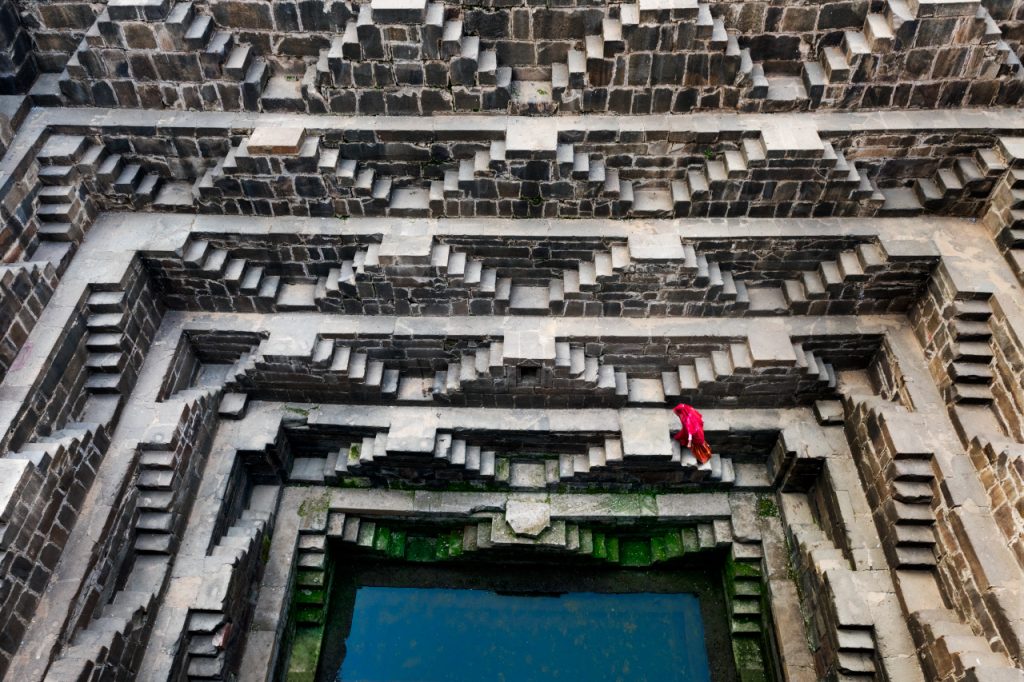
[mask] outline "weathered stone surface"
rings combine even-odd
[[[549,527],[551,521],[550,516],[550,507],[544,503],[522,502],[511,500],[506,504],[505,513],[505,521],[516,535],[528,537],[537,537]]]

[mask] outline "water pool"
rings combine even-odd
[[[535,680],[584,680],[591,682],[626,680],[711,681],[700,601],[694,594],[573,592],[555,596],[537,596],[468,589],[362,586],[356,590],[350,628],[344,642],[344,657],[334,679],[350,682],[423,682],[480,681],[531,682]]]

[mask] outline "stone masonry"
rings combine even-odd
[[[701,566],[720,595],[720,641],[709,641],[721,679],[790,681],[1017,682],[1024,680],[1024,92],[1024,4],[1015,0],[641,0],[634,2],[379,0],[0,0],[0,679],[22,682],[101,680],[323,681],[333,588],[357,566],[466,568],[485,575],[500,566],[679,573]],[[704,465],[671,437],[680,426],[669,408],[683,401],[701,410],[714,456]]]

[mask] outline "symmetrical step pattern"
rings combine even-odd
[[[285,263],[277,263],[270,252],[256,262],[254,246],[243,241],[192,239],[181,250],[180,260],[162,259],[149,261],[171,307],[195,309],[199,301],[222,310],[249,312],[301,311],[444,316],[455,314],[574,316],[746,315],[904,313],[917,298],[937,260],[924,246],[921,255],[890,259],[880,244],[866,242],[836,251],[823,251],[834,258],[820,261],[817,269],[799,272],[810,258],[802,256],[788,270],[801,276],[788,280],[784,262],[739,263],[743,276],[698,249],[720,252],[720,243],[683,243],[671,234],[658,238],[658,249],[634,257],[628,240],[608,243],[581,235],[552,240],[542,238],[522,239],[523,248],[509,254],[473,236],[464,244],[435,241],[426,253],[381,256],[382,243],[326,245],[324,263],[292,263],[286,244],[280,246]],[[542,261],[529,256],[531,250],[551,254]],[[270,274],[300,269],[307,271],[304,275]],[[762,245],[751,241],[751,250]]]

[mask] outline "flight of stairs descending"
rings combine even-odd
[[[993,356],[991,345],[992,332],[988,321],[992,314],[990,304],[982,299],[953,301],[953,316],[950,323],[953,338],[952,357],[945,367],[952,384],[948,387],[948,398],[954,403],[965,405],[989,405],[993,400],[991,386],[994,376],[991,364]]]
[[[874,630],[874,623],[867,599],[859,594],[855,573],[846,557],[812,519],[801,519],[802,523],[789,526],[787,532],[801,592],[805,595],[830,595],[826,598],[812,601],[816,606],[814,621],[817,636],[829,640],[824,650],[835,653],[829,662],[844,679],[875,680],[877,674],[875,660],[878,655]]]
[[[98,163],[104,152],[103,145],[91,143],[86,136],[51,134],[36,155],[36,159],[39,164],[36,215],[38,219],[38,236],[40,243],[32,257],[36,260],[45,259],[55,263],[61,273],[69,260],[72,245],[81,241],[92,219],[90,204],[84,197],[83,179],[94,174]]]
[[[129,335],[133,330],[132,315],[124,290],[92,290],[86,300],[85,344],[87,353],[85,363],[86,372],[85,391],[90,395],[86,413],[95,413],[109,419],[117,408],[118,400],[132,387],[127,381],[126,371],[134,344]]]
[[[883,541],[883,547],[892,565],[904,569],[930,569],[936,565],[934,524],[936,520],[931,504],[937,488],[932,461],[934,454],[923,443],[913,415],[904,408],[875,396],[845,395],[843,400],[849,426],[851,419],[870,428],[882,430],[886,438],[871,452],[862,453],[864,457],[871,457],[871,465],[879,474],[868,482],[865,492],[874,511],[876,526]]]
[[[110,602],[99,607],[95,618],[87,622],[84,628],[77,632],[50,667],[45,678],[47,682],[83,679],[127,679],[137,671],[157,602],[170,568],[170,558],[161,556],[137,556],[122,589],[115,591]]]
[[[825,99],[830,103],[841,102],[848,92],[846,85],[876,82],[879,75],[891,63],[885,58],[893,51],[903,52],[911,45],[916,33],[926,33],[944,21],[957,22],[953,28],[943,27],[951,33],[950,48],[965,49],[969,43],[985,47],[985,57],[965,73],[965,77],[989,77],[994,73],[1021,78],[1021,64],[1011,47],[1003,40],[1000,27],[981,3],[964,3],[941,13],[919,9],[920,3],[911,3],[904,0],[886,0],[881,5],[868,12],[861,30],[844,30],[839,45],[830,44],[819,47],[817,61],[804,62],[802,80],[815,107]],[[865,98],[864,105],[888,106],[889,100],[875,101]]]
[[[744,381],[744,377],[752,375],[754,370],[747,343],[731,343],[727,349],[713,351],[705,356],[700,356],[679,365],[677,371],[662,373],[661,385],[665,399],[680,399],[693,398],[706,392],[717,384]],[[797,380],[793,390],[802,393],[827,392],[836,387],[836,375],[831,363],[824,361],[819,355],[797,343],[793,346],[796,363],[792,368],[786,368],[788,374],[797,376]],[[760,381],[768,381],[771,377],[760,377]],[[779,374],[776,368],[772,374]]]
[[[380,271],[379,244],[370,244],[359,248],[355,251],[351,260],[344,260],[335,268],[331,268],[327,276],[319,278],[316,284],[316,290],[318,297],[330,299],[355,298],[360,297],[359,283],[368,279],[371,275]]]
[[[1004,654],[994,652],[988,641],[979,635],[954,611],[937,604],[935,608],[917,611],[911,614],[909,620],[910,630],[918,645],[927,679],[939,682],[953,682],[958,679],[965,679],[962,673],[967,672],[967,679],[987,677],[1010,680],[1019,678],[1020,672]]]
[[[227,249],[215,246],[206,240],[199,239],[188,242],[182,252],[182,263],[191,276],[221,281],[228,290],[239,297],[242,308],[260,311],[270,311],[277,306],[282,293],[282,280],[280,276],[267,274],[264,266],[253,264],[242,258],[232,258]],[[302,291],[291,290],[291,296],[284,299],[286,308],[289,300],[294,301]]]
[[[1015,511],[1015,502],[1020,496],[1019,490],[1024,489],[1024,444],[1006,440],[992,441],[976,435],[971,439],[967,452],[986,487],[994,517],[1014,553],[1019,564],[1024,568],[1024,535],[1014,521],[1020,512]]]
[[[633,457],[624,457],[621,441],[618,437],[604,437],[601,443],[587,447],[583,453],[559,453],[557,447],[549,456],[505,453],[449,433],[436,433],[432,452],[393,452],[388,450],[388,432],[380,431],[361,437],[324,457],[297,457],[290,476],[291,480],[313,483],[325,482],[334,483],[345,477],[377,475],[380,471],[401,470],[418,481],[459,480],[485,485],[490,483],[522,489],[542,490],[569,484],[613,484],[625,479],[677,484],[732,485],[736,476],[731,459],[715,453],[709,462],[700,465],[690,451],[673,442],[672,456],[656,463]]]
[[[1019,280],[1024,282],[1024,138],[999,137],[997,147],[984,157],[996,169],[1002,167],[1005,171],[995,185],[981,219]]]
[[[166,443],[142,445],[138,457],[138,471],[136,479],[138,516],[135,522],[134,551],[141,555],[171,555],[176,552],[191,504],[191,495],[206,458],[190,445],[180,431]],[[176,398],[182,398],[189,407],[189,414],[205,414],[212,401],[218,400],[217,388],[176,393]]]
[[[641,475],[654,469],[670,471],[672,475],[661,475],[660,480],[670,480],[675,483],[696,483],[730,485],[735,481],[735,472],[731,459],[714,453],[708,462],[700,464],[689,449],[673,440],[671,460],[654,465],[635,461],[623,457],[621,441],[616,438],[606,438],[603,445],[590,446],[586,454],[560,454],[557,460],[557,471],[554,466],[555,461],[545,462],[545,474],[549,485],[570,482],[597,482],[627,477],[633,468],[641,469],[636,474]]]
[[[985,199],[1007,169],[1005,154],[997,147],[977,147],[970,156],[956,156],[937,170],[931,177],[915,178],[911,187],[888,187],[880,190],[886,200],[878,215],[891,217],[920,215],[925,212],[970,216],[976,215],[983,206]]]
[[[238,636],[237,628],[244,627],[249,615],[251,581],[258,579],[265,549],[264,544],[273,527],[280,487],[275,485],[255,485],[252,490],[248,505],[220,539],[205,560],[209,568],[206,574],[206,583],[215,585],[216,589],[209,589],[200,602],[194,603],[190,609],[185,634],[187,645],[186,661],[183,666],[190,680],[213,680],[224,679],[224,671],[232,652],[231,644]]]

